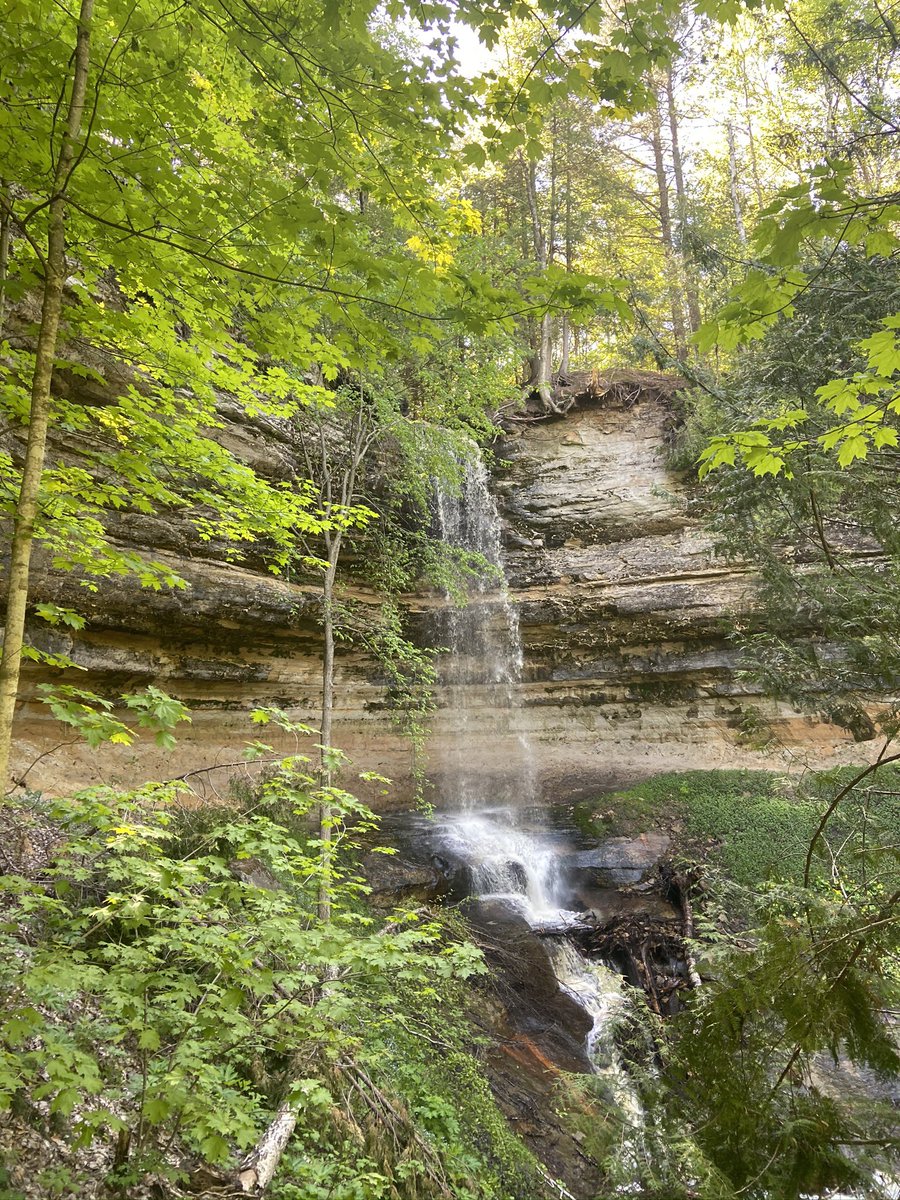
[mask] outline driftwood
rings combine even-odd
[[[676,873],[671,880],[677,890],[677,896],[682,916],[683,950],[688,979],[692,988],[696,990],[702,987],[702,980],[697,969],[691,945],[694,938],[694,930],[693,911],[690,899],[689,881],[682,875]]]
[[[682,950],[687,976],[692,989],[699,989],[703,984],[697,968],[691,945],[695,936],[693,910],[691,902],[691,890],[696,886],[698,878],[697,868],[677,869],[671,862],[662,864],[661,872],[666,898],[677,906],[681,914],[683,943]]]
[[[677,993],[688,985],[682,966],[684,950],[681,935],[647,916],[636,914],[617,917],[602,925],[574,931],[575,939],[588,954],[615,963],[633,985],[643,990],[653,1011],[662,1017],[678,1009]]]

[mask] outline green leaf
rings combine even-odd
[[[846,438],[841,444],[837,456],[839,465],[844,468],[857,459],[865,459],[868,452],[868,439],[860,434]]]
[[[866,253],[869,257],[878,256],[889,257],[897,248],[900,243],[897,238],[890,230],[882,228],[876,228],[869,231],[865,239],[865,247]]]
[[[463,161],[467,164],[480,169],[484,168],[487,160],[487,153],[484,147],[480,143],[474,142],[469,142],[463,148],[462,153]]]
[[[221,1163],[227,1161],[230,1156],[230,1149],[227,1141],[219,1135],[211,1133],[203,1137],[200,1143],[200,1149],[206,1160],[213,1164]]]

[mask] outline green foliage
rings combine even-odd
[[[795,793],[781,776],[764,771],[694,771],[656,776],[620,794],[604,797],[601,804],[610,808],[613,830],[645,828],[659,823],[679,829],[680,854],[708,856],[740,889],[752,889],[773,879],[801,880],[806,846],[815,824],[817,808],[809,798]]]
[[[775,772],[734,770],[692,771],[657,775],[628,789],[579,806],[576,814],[583,829],[594,836],[631,835],[658,825],[675,831],[677,854],[705,859],[739,889],[740,905],[744,909],[757,889],[773,882],[801,884],[810,840],[822,812],[857,772],[853,767],[807,774],[795,782]],[[892,848],[900,831],[900,806],[892,794],[898,787],[900,772],[890,766],[879,769],[874,783],[852,790],[826,831],[826,842],[816,858],[816,879],[827,891],[841,878],[861,885],[866,873],[896,872]],[[872,853],[880,845],[885,846],[884,857]]]
[[[856,1195],[884,1195],[878,1172],[888,1169],[897,1138],[890,1107],[873,1096],[873,1086],[857,1086],[829,1072],[829,1060],[867,1066],[877,1073],[895,1073],[900,1065],[897,1047],[879,1013],[892,1002],[896,987],[884,969],[897,944],[896,922],[885,922],[885,909],[858,895],[839,905],[787,887],[767,895],[759,911],[763,923],[754,932],[750,963],[746,947],[720,945],[712,963],[713,978],[675,1024],[675,1052],[667,1067],[703,1153],[729,1185],[727,1193],[763,1197],[853,1190]]]
[[[429,719],[435,708],[433,693],[436,682],[435,656],[437,652],[428,648],[422,649],[404,634],[404,616],[395,601],[390,596],[380,607],[377,623],[366,632],[366,644],[381,668],[386,686],[386,700],[399,726],[411,746],[417,800],[424,800],[426,781],[426,745],[430,729]]]
[[[708,466],[718,462],[723,468],[707,475],[702,498],[722,555],[753,564],[760,577],[757,615],[749,614],[738,623],[733,636],[744,651],[746,670],[764,691],[844,724],[861,740],[874,736],[876,725],[891,726],[890,709],[879,718],[880,697],[891,692],[900,667],[896,638],[897,520],[892,478],[894,451],[890,445],[874,446],[876,428],[893,418],[888,403],[861,426],[856,408],[834,425],[834,403],[840,403],[835,377],[850,370],[851,379],[867,374],[866,335],[900,303],[897,262],[873,264],[854,251],[838,251],[822,268],[823,287],[809,290],[797,301],[794,323],[775,326],[760,343],[746,352],[730,375],[726,393],[689,397],[687,423],[681,439],[680,462],[698,454]],[[840,465],[834,452],[844,435],[863,438],[865,455]],[[737,463],[751,467],[755,474],[723,464],[733,453]]]
[[[695,942],[691,946],[704,982],[673,1020],[636,1019],[653,1050],[638,1051],[634,1073],[645,1107],[645,1119],[630,1141],[639,1196],[656,1197],[702,1195],[724,1200],[747,1195],[763,1200],[790,1195],[820,1195],[837,1188],[861,1196],[883,1197],[897,1135],[888,1094],[900,1057],[892,1029],[882,1016],[896,1004],[898,928],[895,909],[900,881],[898,771],[889,765],[863,780],[852,767],[806,775],[792,783],[771,772],[690,772],[658,776],[580,811],[581,822],[595,835],[638,832],[659,823],[674,833],[673,857],[693,861]],[[838,797],[839,801],[812,862],[811,887],[803,886],[805,862],[813,829]]]
[[[289,756],[267,771],[249,808],[225,807],[183,824],[177,785],[153,785],[123,795],[102,787],[20,813],[54,831],[55,853],[40,882],[18,874],[4,876],[4,997],[0,1022],[0,1091],[5,1106],[42,1102],[59,1117],[76,1145],[129,1130],[131,1150],[120,1181],[137,1180],[148,1169],[179,1175],[166,1148],[176,1142],[211,1163],[225,1163],[254,1142],[284,1094],[295,1095],[300,1109],[299,1135],[281,1194],[315,1195],[313,1180],[343,1196],[391,1197],[391,1164],[336,1120],[334,1104],[366,1105],[366,1094],[343,1097],[340,1064],[370,1081],[373,1101],[389,1094],[408,1111],[417,1150],[400,1170],[427,1183],[436,1164],[471,1197],[507,1195],[499,1176],[469,1183],[487,1162],[528,1161],[496,1113],[474,1060],[468,1057],[460,1011],[463,994],[455,983],[483,970],[479,952],[435,921],[400,912],[385,929],[364,912],[364,887],[347,857],[356,835],[373,826],[372,814],[344,791],[327,788],[331,827],[328,854],[324,856],[313,814],[323,802],[300,756]],[[448,1052],[470,1083],[472,1118],[454,1113],[445,1069]],[[322,881],[330,889],[332,921],[324,927],[316,916]],[[494,1130],[484,1150],[471,1143],[477,1118]],[[353,1145],[358,1177],[351,1181],[346,1153]]]
[[[114,703],[88,690],[65,684],[43,684],[38,686],[42,701],[59,721],[74,727],[91,748],[105,742],[130,746],[136,735],[135,730],[113,714]],[[179,723],[191,721],[188,708],[153,685],[138,693],[119,696],[119,707],[135,717],[137,729],[152,733],[157,746],[170,750],[175,744],[174,730]]]
[[[334,527],[363,523],[371,515],[330,504],[326,522],[302,470],[278,465],[253,469],[234,454],[226,427],[234,417],[272,426],[337,401],[331,387],[351,374],[373,379],[371,394],[392,395],[394,427],[434,420],[487,438],[495,409],[513,399],[517,314],[615,303],[589,279],[525,278],[510,286],[482,260],[479,216],[458,192],[452,148],[479,92],[457,71],[447,5],[392,5],[389,14],[366,0],[343,5],[339,24],[319,6],[303,3],[289,14],[270,6],[216,4],[185,23],[156,1],[98,0],[88,26],[87,111],[73,165],[64,182],[70,277],[64,293],[48,460],[42,478],[37,536],[56,569],[76,572],[85,588],[113,575],[133,575],[147,588],[185,586],[167,565],[130,550],[115,536],[119,515],[175,514],[219,555],[238,560],[252,544],[276,574],[291,568],[299,543]],[[57,153],[56,109],[45,98],[68,88],[76,19],[43,0],[16,0],[3,24],[0,57],[11,67],[0,82],[3,254],[0,282],[3,442],[0,452],[0,513],[13,514],[19,486],[19,439],[28,424],[35,359],[33,319],[41,285]],[[510,19],[502,7],[472,5],[463,15],[494,34]],[[428,47],[398,26],[431,30]],[[30,656],[60,667],[69,661],[32,650]]]

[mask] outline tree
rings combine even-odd
[[[370,0],[353,0],[336,15],[308,3],[287,11],[259,0],[213,0],[184,20],[156,0],[96,0],[77,21],[45,0],[16,0],[2,33],[0,278],[3,284],[4,354],[12,383],[2,397],[12,432],[1,466],[16,531],[12,587],[0,687],[0,773],[5,777],[27,608],[29,559],[36,539],[60,566],[98,575],[134,569],[149,586],[174,584],[158,566],[123,555],[109,535],[111,509],[180,507],[194,512],[201,537],[223,536],[235,545],[262,536],[275,541],[274,568],[289,558],[291,538],[315,525],[293,482],[254,478],[209,437],[223,396],[247,411],[288,418],[341,370],[379,370],[410,344],[452,328],[476,336],[532,318],[542,329],[539,358],[545,375],[551,312],[621,309],[621,299],[603,280],[553,275],[554,236],[537,242],[534,272],[515,287],[455,268],[445,249],[462,243],[451,151],[478,98],[454,61],[450,6],[393,5],[384,20]],[[604,42],[590,10],[575,19],[549,2],[533,18],[544,32],[516,81],[494,79],[484,90],[485,137],[501,149],[533,139],[544,99],[589,82],[610,102],[641,94],[640,69],[665,55],[665,3],[647,0]],[[510,21],[510,9],[472,0],[455,11],[494,43]],[[433,30],[429,46],[395,33],[405,20]],[[87,377],[105,394],[88,402],[68,382]],[[47,300],[33,339],[29,312],[38,291]],[[618,66],[623,53],[634,56],[635,81],[625,86]],[[72,434],[91,446],[83,462],[70,462]],[[18,477],[18,442],[29,435],[25,479]],[[565,72],[544,70],[565,40]],[[56,112],[68,112],[65,136],[59,139]],[[178,430],[177,453],[165,445],[171,427]]]
[[[50,416],[51,382],[56,353],[66,273],[66,218],[68,185],[74,168],[85,109],[94,5],[92,0],[82,0],[78,21],[65,123],[52,175],[52,190],[47,204],[48,222],[40,325],[34,359],[26,449],[14,519],[4,640],[0,654],[0,780],[4,785],[8,775],[12,726],[24,640],[30,561],[38,512],[38,501]],[[7,222],[3,233],[7,255],[11,228]],[[4,275],[9,270],[5,260]]]
[[[897,1142],[873,1096],[835,1095],[822,1080],[826,1055],[895,1076],[898,1048],[883,1015],[895,1003],[898,883],[893,818],[879,806],[892,790],[898,718],[893,700],[900,668],[896,634],[898,371],[896,163],[887,164],[891,120],[877,108],[898,47],[873,9],[845,15],[810,3],[768,27],[791,79],[796,103],[784,110],[779,133],[796,185],[786,180],[761,215],[751,244],[754,260],[715,319],[701,328],[697,341],[725,356],[726,371],[691,400],[687,442],[698,456],[711,518],[723,551],[760,572],[759,610],[742,620],[736,634],[748,670],[767,690],[851,731],[869,762],[860,770],[830,773],[808,794],[814,819],[798,877],[754,900],[751,962],[739,946],[729,944],[683,1025],[676,1077],[701,1148],[725,1182],[724,1193],[765,1197],[852,1189],[877,1196]],[[808,118],[816,137],[800,141],[796,131]]]
[[[387,355],[398,342],[384,314],[403,314],[409,333],[431,328],[443,300],[458,299],[454,280],[436,274],[434,265],[408,245],[410,226],[427,240],[438,237],[445,208],[429,190],[466,103],[460,84],[430,82],[437,63],[429,54],[414,64],[369,32],[370,5],[357,4],[340,34],[314,6],[287,15],[252,4],[212,4],[185,25],[154,0],[130,6],[111,1],[83,9],[79,23],[40,0],[20,0],[4,24],[3,136],[3,282],[10,386],[2,397],[14,436],[1,464],[15,523],[9,607],[0,680],[0,774],[5,780],[27,609],[29,562],[35,537],[51,549],[56,565],[98,575],[134,569],[150,587],[175,583],[158,566],[122,555],[106,535],[110,510],[180,507],[195,511],[199,534],[239,543],[266,534],[277,570],[297,533],[314,527],[300,489],[254,476],[209,437],[222,395],[248,410],[284,418],[322,392],[308,379]],[[105,390],[100,403],[69,398],[60,383],[86,376]],[[58,142],[51,96],[64,80],[65,133]],[[86,461],[73,466],[66,445],[74,434],[90,443]],[[31,338],[28,312],[37,288],[44,296],[36,343]],[[327,47],[339,35],[345,72],[326,67]],[[24,474],[16,467],[17,441],[27,433]],[[361,183],[371,203],[365,216],[354,211]],[[44,472],[48,433],[59,459]]]
[[[305,416],[306,431],[300,426],[307,476],[317,490],[318,509],[322,519],[321,537],[326,554],[320,564],[323,580],[322,597],[323,658],[318,780],[322,798],[319,813],[319,829],[324,865],[318,912],[320,921],[328,923],[331,917],[329,870],[333,812],[330,800],[336,755],[333,739],[333,720],[335,696],[335,648],[336,630],[339,626],[335,593],[338,569],[345,536],[351,529],[364,525],[375,514],[361,503],[368,455],[383,432],[374,407],[366,396],[360,383],[345,385],[328,405],[311,409]]]

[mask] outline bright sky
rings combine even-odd
[[[457,55],[461,64],[462,72],[465,76],[470,77],[477,75],[490,67],[493,57],[492,52],[480,43],[476,31],[465,25],[453,22],[452,31],[458,42]]]

